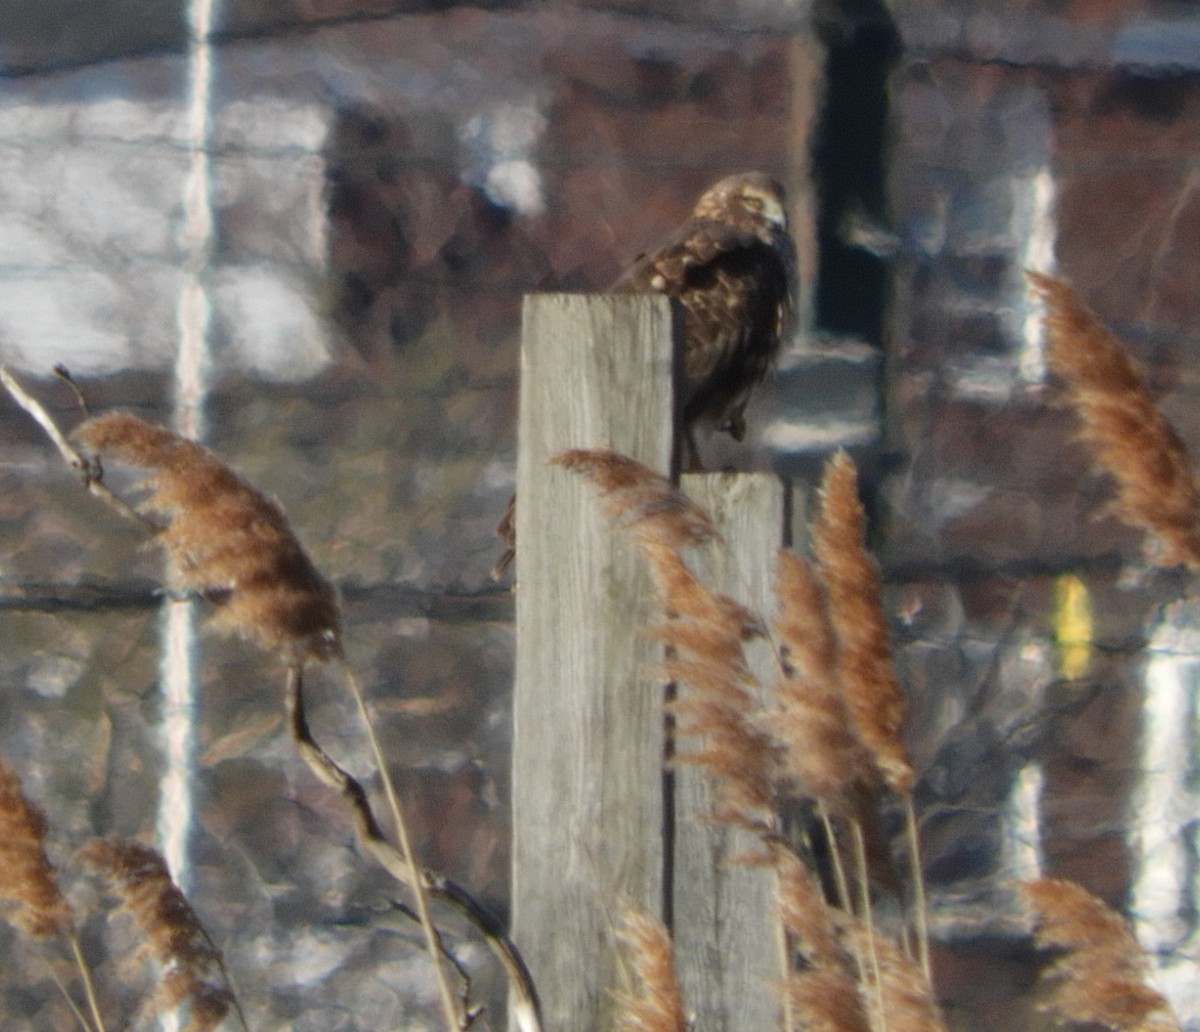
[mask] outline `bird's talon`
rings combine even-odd
[[[99,456],[94,456],[90,458],[81,456],[77,462],[73,464],[80,474],[84,484],[85,488],[89,488],[94,484],[100,483],[103,478],[103,468]]]

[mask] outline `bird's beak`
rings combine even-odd
[[[764,215],[771,224],[776,226],[780,229],[786,231],[788,226],[788,221],[787,214],[782,205],[772,198],[765,199]]]

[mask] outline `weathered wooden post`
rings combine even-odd
[[[605,523],[593,488],[547,461],[565,448],[607,446],[666,473],[672,449],[672,323],[670,302],[661,296],[527,296],[524,305],[519,432],[516,582],[517,651],[514,708],[512,933],[523,951],[541,995],[549,1032],[601,1032],[609,1028],[618,970],[612,931],[627,904],[657,915],[662,912],[663,748],[662,688],[650,675],[655,656],[642,631],[653,616],[652,588],[634,549]]]
[[[735,863],[738,857],[762,848],[753,835],[707,819],[714,809],[712,788],[704,770],[680,764],[675,775],[674,826],[671,885],[676,967],[684,996],[697,1028],[710,1032],[772,1032],[780,1028],[781,998],[778,990],[785,973],[775,900],[776,884],[772,870]],[[773,578],[777,552],[785,537],[786,487],[779,477],[763,473],[685,474],[680,485],[686,494],[711,515],[723,539],[695,555],[690,565],[710,589],[729,595],[769,620],[774,611]],[[747,660],[765,695],[779,676],[775,655],[766,641],[747,643]],[[678,749],[687,749],[690,743],[682,738]]]
[[[527,297],[524,308],[517,522],[517,655],[514,709],[512,930],[541,993],[547,1032],[608,1032],[612,1027],[613,990],[623,983],[612,933],[625,906],[672,917],[677,965],[687,1004],[704,1032],[772,1032],[779,1027],[779,985],[783,975],[771,872],[729,863],[756,844],[752,837],[705,820],[713,807],[705,774],[687,766],[673,774],[674,797],[664,797],[664,688],[653,674],[662,652],[642,632],[657,619],[649,577],[632,541],[609,528],[594,490],[579,477],[547,464],[552,455],[571,447],[610,447],[665,473],[672,453],[672,311],[665,297],[544,295]],[[725,541],[688,558],[705,583],[768,616],[773,610],[771,578],[777,549],[785,537],[785,487],[777,477],[764,474],[685,475],[683,489],[712,515]],[[766,643],[749,657],[758,680],[769,687],[777,672]]]

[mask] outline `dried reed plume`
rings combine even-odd
[[[674,705],[680,734],[703,740],[702,748],[677,752],[675,761],[703,765],[714,772],[720,808],[713,818],[760,831],[767,829],[772,816],[775,750],[773,737],[753,719],[760,709],[759,686],[748,666],[742,644],[765,630],[760,619],[734,600],[711,591],[689,570],[679,550],[719,537],[708,515],[662,477],[632,459],[602,450],[563,452],[552,461],[581,474],[605,497],[604,513],[619,527],[630,531],[648,564],[666,618],[649,632],[667,646],[667,657],[659,670],[667,680],[688,685],[693,691],[681,694]]]
[[[727,597],[710,591],[690,572],[677,552],[649,544],[643,550],[653,554],[652,567],[667,617],[649,632],[667,645],[667,655],[659,669],[665,679],[692,689],[678,694],[672,708],[678,719],[677,732],[703,742],[699,748],[680,748],[674,761],[705,766],[713,774],[718,806],[713,818],[761,832],[773,827],[774,797],[778,751],[774,737],[759,719],[762,710],[761,687],[750,670],[743,648],[745,641],[761,632],[761,622],[744,607]]]
[[[1117,341],[1067,284],[1042,273],[1028,272],[1034,291],[1045,301],[1049,368],[1064,382],[1068,399],[1082,418],[1082,435],[1093,448],[1098,465],[1114,478],[1117,493],[1112,508],[1121,520],[1148,531],[1154,543],[1152,560],[1163,567],[1183,563],[1194,569],[1200,568],[1200,496],[1184,444],[1156,407],[1140,371]]]
[[[662,923],[643,913],[628,910],[616,935],[626,948],[625,954],[631,968],[633,984],[630,989],[617,993],[616,1027],[621,1032],[686,1032],[688,1027],[681,995],[674,968],[670,935]]]
[[[831,911],[812,875],[790,850],[777,846],[772,851],[777,880],[777,898],[780,915],[791,949],[799,955],[799,967],[788,974],[786,989],[787,998],[799,1027],[816,1032],[867,1032],[870,1027],[852,957],[842,944],[839,926],[845,919]]]
[[[67,1003],[83,1028],[102,1032],[105,1028],[90,971],[84,959],[74,927],[74,915],[59,887],[56,873],[45,852],[45,818],[40,809],[26,799],[18,776],[7,760],[0,756],[0,899],[16,903],[17,907],[11,917],[12,923],[33,939],[57,937],[67,944],[82,985],[91,1021],[83,1015],[61,981],[54,977]]]
[[[1033,917],[1036,943],[1041,947],[1064,951],[1045,971],[1042,978],[1052,987],[1043,1008],[1066,1021],[1101,1024],[1117,1032],[1179,1032],[1180,1026],[1165,998],[1146,984],[1149,968],[1148,960],[1122,917],[1074,882],[1045,878],[1022,885],[1023,895]]]
[[[886,785],[903,799],[911,876],[911,912],[922,968],[928,980],[931,975],[926,908],[918,833],[912,795],[915,776],[903,739],[904,697],[895,675],[890,652],[887,623],[881,604],[882,583],[879,569],[865,547],[865,513],[857,492],[857,471],[848,453],[839,449],[826,464],[821,484],[819,509],[811,530],[818,576],[825,587],[829,619],[836,641],[838,685],[858,741],[862,743]],[[875,783],[867,764],[847,754],[846,759],[859,777],[851,785],[862,818],[851,821],[853,846],[860,878],[861,915],[871,925],[867,872],[869,856],[866,836],[875,827],[869,811],[862,808]],[[886,850],[873,849],[880,859],[888,859]],[[878,869],[885,876],[890,875],[890,864]]]
[[[31,938],[44,939],[70,932],[73,927],[73,914],[58,885],[56,873],[45,852],[45,819],[41,810],[25,798],[19,778],[9,763],[0,756],[0,898],[17,904],[9,920]]]
[[[849,957],[840,940],[837,923],[824,897],[823,891],[808,869],[792,851],[780,845],[772,849],[773,865],[777,875],[777,901],[784,926],[807,967],[845,969]]]
[[[890,1032],[947,1032],[944,1020],[932,994],[926,973],[893,942],[883,937],[873,935],[867,930],[857,925],[851,927],[848,934],[854,945],[865,952],[870,948],[878,960],[877,970],[879,980],[878,991],[883,1018],[878,1027],[883,1028]]]
[[[859,737],[872,754],[887,784],[900,795],[910,795],[915,776],[902,737],[904,699],[892,667],[886,621],[880,604],[881,580],[878,568],[865,547],[865,515],[857,493],[857,470],[848,454],[840,450],[827,462],[820,491],[820,507],[812,532],[814,553],[828,596],[829,614],[838,642],[838,671],[842,692]]]
[[[146,481],[152,492],[144,507],[165,516],[169,522],[157,537],[172,559],[177,587],[202,592],[219,605],[211,624],[220,630],[236,632],[291,662],[324,661],[341,655],[340,615],[333,587],[319,574],[292,532],[280,507],[245,481],[202,446],[119,410],[88,420],[74,434],[88,449],[154,472]]]
[[[87,448],[154,471],[147,483],[152,492],[144,507],[167,517],[168,523],[157,535],[173,561],[175,581],[180,588],[202,592],[219,606],[211,624],[220,630],[236,632],[282,658],[295,678],[295,693],[300,691],[299,669],[305,662],[337,659],[342,657],[341,619],[334,589],[318,572],[292,532],[281,509],[200,445],[120,411],[87,420],[74,434]],[[461,1024],[447,976],[442,968],[439,938],[429,915],[427,892],[408,841],[407,826],[357,679],[346,669],[346,681],[362,717],[399,836],[407,872],[400,877],[411,885],[449,1029],[456,1030]],[[325,778],[325,766],[344,774],[309,736],[306,742],[296,735],[296,742],[306,760]],[[358,783],[350,779],[355,788],[344,792],[352,806],[367,805]],[[200,1016],[198,999],[193,1001],[193,1022]],[[186,969],[180,968],[186,978],[177,991],[187,992]]]
[[[128,839],[92,839],[80,852],[80,860],[102,874],[146,940],[132,958],[135,963],[150,958],[164,969],[159,988],[147,1005],[148,1013],[163,1013],[187,1005],[189,1018],[184,1032],[209,1032],[222,1022],[235,1000],[228,986],[220,954],[200,924],[189,903],[172,880],[161,856],[152,848]]]
[[[784,675],[775,687],[778,704],[773,727],[786,748],[785,770],[813,797],[838,813],[853,809],[852,798],[861,795],[860,788],[877,783],[875,764],[859,738],[839,687],[838,650],[823,591],[809,562],[794,553],[781,549],[777,559],[775,592],[780,606],[774,627],[782,652]]]
[[[677,549],[697,545],[716,538],[717,533],[708,515],[672,486],[669,480],[638,462],[608,449],[571,449],[555,455],[551,462],[581,475],[596,487],[606,500],[604,512],[619,527],[632,531],[641,539],[652,539]]]
[[[862,1006],[859,987],[852,977],[841,971],[829,968],[813,968],[794,973],[788,980],[787,991],[790,1006],[797,1019],[797,1027],[807,1032],[875,1032]]]
[[[914,1017],[905,1030],[940,1032],[940,1021],[930,999],[926,972],[899,959],[896,947],[878,948],[871,930],[866,854],[860,817],[865,802],[874,810],[874,788],[884,780],[911,800],[913,773],[899,735],[904,703],[891,666],[877,570],[863,546],[863,514],[857,498],[854,466],[843,453],[830,463],[816,535],[821,572],[829,579],[828,602],[809,564],[786,553],[780,557],[776,585],[782,608],[775,629],[783,645],[780,704],[767,714],[743,647],[748,640],[767,632],[761,620],[744,605],[708,589],[684,563],[682,548],[718,538],[708,516],[662,478],[633,461],[606,451],[573,451],[554,460],[585,475],[606,499],[605,512],[617,525],[630,528],[648,565],[666,618],[650,632],[668,646],[661,669],[666,677],[689,688],[674,704],[679,733],[703,739],[700,750],[678,754],[676,759],[706,765],[721,803],[715,819],[759,832],[763,849],[741,861],[771,866],[777,880],[780,921],[792,953],[800,953],[800,970],[789,970],[785,986],[786,1026],[841,1032],[866,1032],[872,1023],[861,1002],[870,995],[880,1028],[889,992]],[[847,942],[809,873],[778,837],[776,808],[781,774],[803,783],[809,792],[842,805],[854,834],[861,884],[863,931]],[[923,964],[928,968],[927,936],[919,934]]]

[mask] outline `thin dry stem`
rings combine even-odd
[[[827,906],[820,889],[810,872],[790,850],[778,845],[771,850],[777,877],[777,894],[780,917],[789,939],[800,960],[799,969],[789,973],[786,990],[787,999],[801,1028],[829,1032],[866,1032],[869,1024],[859,991],[862,969],[861,959],[843,944],[840,926],[845,919]]]
[[[812,531],[814,550],[821,577],[827,588],[830,618],[837,636],[839,681],[860,740],[870,750],[888,786],[902,796],[912,791],[915,776],[902,737],[904,697],[895,677],[890,654],[887,625],[880,602],[881,580],[878,568],[865,547],[865,515],[857,493],[857,471],[847,452],[839,450],[827,463],[820,492],[820,509]]]
[[[1022,885],[1023,895],[1033,918],[1037,945],[1063,952],[1042,974],[1051,989],[1043,1008],[1070,1022],[1095,1022],[1118,1032],[1178,1032],[1180,1025],[1165,997],[1146,984],[1149,962],[1123,918],[1076,883],[1058,879],[1045,878]]]
[[[827,840],[836,896],[835,903],[848,912],[852,910],[852,898],[846,873],[846,866],[843,860],[843,851],[833,816],[826,805],[818,799],[817,812]]]
[[[89,993],[88,999],[91,1015],[90,1020],[71,995],[67,987],[55,971],[51,968],[50,976],[67,1007],[78,1024],[86,1032],[105,1032],[105,1026],[99,1011],[98,1000],[93,993]],[[71,940],[72,953],[78,970],[82,972],[89,971],[77,939],[74,935]]]
[[[302,666],[292,664],[287,671],[285,696],[290,732],[299,754],[319,780],[337,791],[346,805],[353,822],[358,840],[366,852],[393,877],[412,888],[414,875],[413,865],[385,837],[375,817],[366,794],[360,783],[334,761],[313,737],[308,724],[304,699]],[[422,869],[418,872],[422,886],[429,895],[453,907],[475,927],[504,968],[510,986],[510,1007],[515,1027],[521,1032],[542,1032],[542,1020],[539,999],[530,973],[518,949],[506,934],[502,925],[468,893],[454,882]]]
[[[777,875],[777,901],[783,923],[803,957],[809,967],[846,968],[847,955],[840,941],[837,924],[820,887],[809,870],[791,850],[779,845],[772,848],[772,859]]]
[[[626,948],[625,953],[632,971],[632,987],[617,993],[616,1027],[621,1032],[687,1032],[687,1024],[683,1002],[674,967],[670,935],[662,923],[641,912],[630,910],[625,914],[617,935]]]
[[[864,992],[870,991],[873,995],[872,1023],[882,1032],[891,1026],[883,995],[883,978],[881,970],[881,936],[875,924],[871,899],[866,848],[861,823],[852,820],[850,827],[858,886],[860,891],[858,903],[860,924],[864,934],[855,941],[855,950],[862,959],[862,965],[867,971],[864,988]]]
[[[379,742],[358,680],[347,667],[344,672],[346,681],[356,702],[381,778],[399,841],[402,854],[407,860],[409,875],[408,883],[412,891],[417,916],[425,938],[427,950],[432,964],[444,1017],[450,1032],[465,1027],[447,975],[443,967],[440,937],[433,923],[429,907],[428,893],[415,858],[407,823],[404,817],[397,792]]]
[[[163,974],[158,990],[148,1004],[150,1013],[164,1013],[186,1005],[189,1018],[184,1032],[210,1032],[220,1024],[234,1004],[221,956],[181,891],[174,883],[160,854],[150,847],[125,838],[93,839],[79,853],[81,860],[102,874],[145,939],[134,959],[151,959],[161,966]]]
[[[929,983],[920,967],[915,963],[893,942],[884,937],[873,936],[873,948],[877,960],[878,988],[882,1011],[886,1018],[887,1032],[947,1032],[944,1019],[933,997]],[[870,932],[857,924],[849,932],[851,940],[863,940],[870,937]]]
[[[912,797],[908,795],[904,800],[906,836],[908,843],[908,850],[912,895],[910,908],[917,945],[918,961],[928,983],[932,985],[932,964],[930,950],[928,903],[924,885],[922,857],[920,846],[919,829]]]
[[[74,434],[87,448],[154,472],[147,482],[152,491],[145,507],[166,517],[169,523],[157,537],[172,559],[177,587],[203,592],[219,606],[211,624],[218,629],[240,634],[288,661],[324,661],[341,655],[340,615],[334,589],[316,569],[295,536],[279,506],[245,481],[200,445],[121,411],[89,419]]]
[[[1118,342],[1066,283],[1041,273],[1027,273],[1034,289],[1047,305],[1048,366],[1064,383],[1067,397],[1082,419],[1082,436],[1091,445],[1098,465],[1112,476],[1117,488],[1113,510],[1122,520],[1151,534],[1153,562],[1165,566],[1185,563],[1193,569],[1200,568],[1200,496],[1185,445],[1154,404],[1142,374]]]

